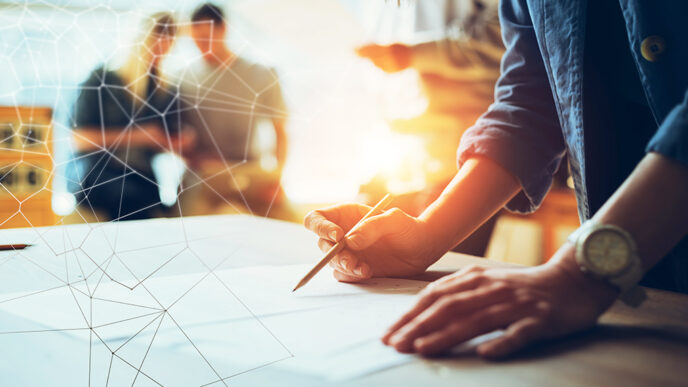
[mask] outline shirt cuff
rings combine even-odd
[[[505,137],[503,132],[490,130],[490,127],[479,127],[475,126],[466,132],[462,138],[457,154],[457,159],[459,167],[471,157],[478,156],[487,158],[495,162],[515,177],[523,189],[510,201],[506,204],[505,208],[512,212],[525,214],[533,212],[539,207],[552,185],[553,176],[560,164],[563,154],[553,160],[543,160],[536,157],[528,157],[534,151],[516,137],[509,136]]]
[[[666,157],[688,166],[688,92],[684,101],[673,109],[662,123],[659,128],[646,147],[646,152],[656,152]]]

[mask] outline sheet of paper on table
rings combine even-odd
[[[87,285],[83,282],[34,294],[0,294],[0,309],[29,321],[12,329],[24,331],[59,330],[78,339],[75,343],[90,345],[90,375],[96,386],[105,381],[130,381],[134,378],[149,378],[164,385],[204,384],[267,365],[293,372],[302,372],[334,379],[348,379],[410,361],[414,357],[399,354],[379,343],[379,338],[386,327],[413,303],[414,295],[427,283],[418,281],[394,279],[375,279],[361,285],[342,284],[333,280],[330,273],[323,271],[301,290],[291,293],[293,286],[308,269],[308,265],[259,266],[173,276],[152,277],[142,282],[103,282]],[[169,367],[180,363],[183,367]]]

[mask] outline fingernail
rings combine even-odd
[[[329,236],[331,240],[336,242],[337,240],[337,235],[336,231],[331,231],[329,234]]]
[[[341,265],[344,269],[348,270],[348,263],[346,258],[342,258],[340,261]]]
[[[361,277],[363,276],[361,268],[359,267],[360,268],[356,268],[355,271],[354,271],[357,276]]]
[[[390,345],[392,345],[393,346],[402,341],[402,339],[401,335],[397,334],[395,334],[391,336],[388,341],[389,341]]]
[[[348,237],[346,242],[348,246],[355,249],[358,248],[359,243],[355,235],[351,235],[353,236]]]

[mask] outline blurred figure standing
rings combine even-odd
[[[185,214],[199,214],[244,211],[260,215],[275,216],[273,207],[281,198],[280,180],[287,153],[287,138],[284,125],[287,113],[280,86],[278,77],[272,69],[251,62],[230,51],[225,40],[229,28],[222,8],[212,4],[201,4],[191,15],[191,36],[202,55],[200,60],[186,69],[180,77],[182,98],[189,107],[184,113],[184,120],[196,129],[198,136],[198,145],[190,161],[194,176],[188,181],[191,192],[186,193],[182,202]],[[275,154],[267,158],[276,161],[269,165],[260,162],[266,157],[257,149],[256,132],[265,122],[275,130]]]
[[[434,75],[450,82],[463,82],[459,84],[445,85],[457,89],[471,89],[473,97],[480,97],[478,102],[462,100],[461,106],[432,95],[433,88],[441,85],[427,85],[431,102],[444,103],[447,109],[466,111],[469,106],[475,111],[475,104],[493,100],[493,88],[500,71],[500,61],[505,49],[501,37],[498,16],[498,0],[440,0],[442,12],[437,15],[428,15],[429,10],[437,11],[437,1],[417,3],[416,32],[424,42],[410,45],[402,44],[382,45],[372,44],[360,47],[357,54],[369,59],[378,67],[386,72],[393,73],[409,68],[414,68],[422,75]],[[430,35],[429,41],[423,35]],[[437,37],[438,29],[442,36]]]
[[[161,63],[173,44],[177,28],[173,16],[168,13],[158,13],[146,18],[143,23],[141,32],[124,64],[115,70],[104,65],[94,70],[82,85],[74,108],[73,121],[73,130],[76,153],[73,164],[67,171],[68,187],[83,208],[105,214],[111,220],[141,219],[154,216],[162,208],[159,193],[152,166],[152,160],[155,155],[165,151],[184,152],[191,146],[194,140],[194,132],[181,130],[179,102],[176,90],[163,80],[160,70]]]

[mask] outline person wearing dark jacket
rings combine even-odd
[[[176,27],[173,17],[165,12],[145,18],[142,35],[133,47],[128,59],[121,67],[114,69],[102,66],[93,71],[82,85],[74,108],[73,121],[73,134],[76,150],[71,167],[67,171],[68,187],[81,205],[106,214],[110,220],[123,220],[148,218],[161,208],[159,192],[152,167],[152,160],[155,155],[166,150],[181,152],[192,144],[194,138],[190,132],[181,130],[180,108],[177,89],[165,83],[160,71],[160,64],[174,42]]]

